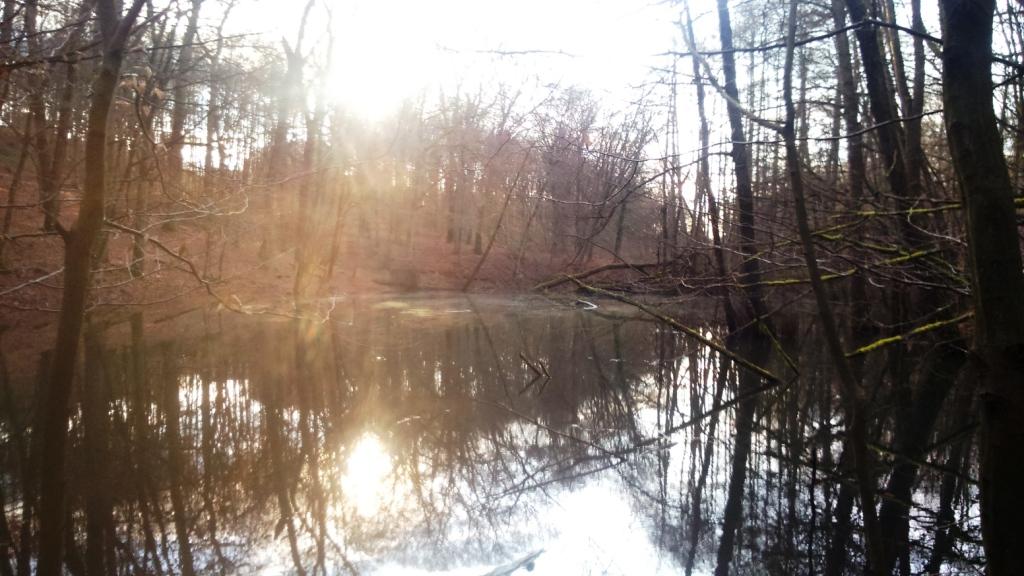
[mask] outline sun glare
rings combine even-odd
[[[388,481],[393,469],[392,458],[383,442],[375,434],[369,433],[362,436],[351,449],[345,461],[345,470],[341,484],[345,500],[349,502],[360,516],[372,516],[381,510],[387,502],[391,491]]]
[[[328,79],[329,97],[344,105],[365,115],[378,117],[393,111],[400,105],[401,100],[415,94],[428,82],[431,71],[439,68],[438,55],[428,35],[428,28],[418,24],[414,14],[410,19],[408,12],[424,8],[413,5],[400,9],[391,2],[356,2],[346,5],[340,5],[332,17],[334,44],[333,60]],[[397,17],[405,11],[406,17]]]
[[[312,7],[304,35],[306,51],[333,45],[329,68],[325,72],[327,99],[366,119],[378,120],[396,112],[404,102],[437,95],[437,91],[471,91],[500,83],[522,88],[524,82],[579,84],[603,93],[623,91],[619,96],[633,93],[629,87],[642,80],[655,54],[664,50],[675,33],[673,10],[659,3],[624,4],[616,0],[525,0],[513,4],[472,0],[441,0],[423,3],[411,0],[318,0]],[[233,24],[279,41],[296,42],[304,2],[257,0],[239,6]],[[326,63],[320,52],[319,63]]]

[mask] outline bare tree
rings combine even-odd
[[[46,462],[47,472],[40,475],[39,554],[37,573],[42,576],[58,576],[61,572],[65,509],[64,455],[67,433],[68,405],[79,343],[85,300],[89,287],[92,261],[91,250],[102,226],[106,186],[106,160],[108,120],[127,43],[144,0],[135,0],[124,14],[120,14],[113,0],[97,0],[96,11],[102,47],[102,60],[92,84],[92,95],[86,139],[86,172],[84,193],[78,218],[72,228],[64,232],[65,244],[65,267],[63,297],[52,370],[41,406],[38,449],[40,453],[39,462]]]

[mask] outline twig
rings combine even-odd
[[[2,297],[32,285],[40,283],[65,271],[63,265],[62,267],[50,273],[7,289],[0,293],[0,297]]]

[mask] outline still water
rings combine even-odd
[[[544,299],[413,295],[399,298],[340,299],[326,322],[309,322],[199,310],[171,319],[138,316],[117,322],[89,321],[71,426],[69,539],[73,555],[103,554],[110,574],[527,574],[674,574],[711,572],[728,475],[732,412],[711,410],[735,385],[731,371],[719,373],[720,358],[629,308],[604,302],[594,311]],[[821,517],[825,491],[803,500],[797,473],[779,464],[780,441],[758,431],[749,469],[747,507],[736,560],[737,573],[788,573],[822,555],[816,534],[799,523]],[[26,434],[22,414],[30,413],[32,399],[9,397],[3,423],[5,510],[16,535]]]

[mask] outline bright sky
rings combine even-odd
[[[675,22],[678,10],[652,0],[428,0],[318,0],[309,24],[307,39],[324,41],[329,19],[335,36],[335,60],[330,82],[333,98],[368,116],[379,116],[440,82],[449,87],[460,81],[467,91],[501,82],[520,85],[538,75],[543,83],[553,82],[590,88],[597,96],[621,101],[634,93],[630,88],[650,79],[650,66],[664,66],[669,59],[659,54],[671,49],[678,36]],[[233,29],[261,31],[275,44],[283,37],[294,43],[304,2],[300,0],[250,0],[242,2],[232,15]],[[501,57],[493,51],[534,53]]]

